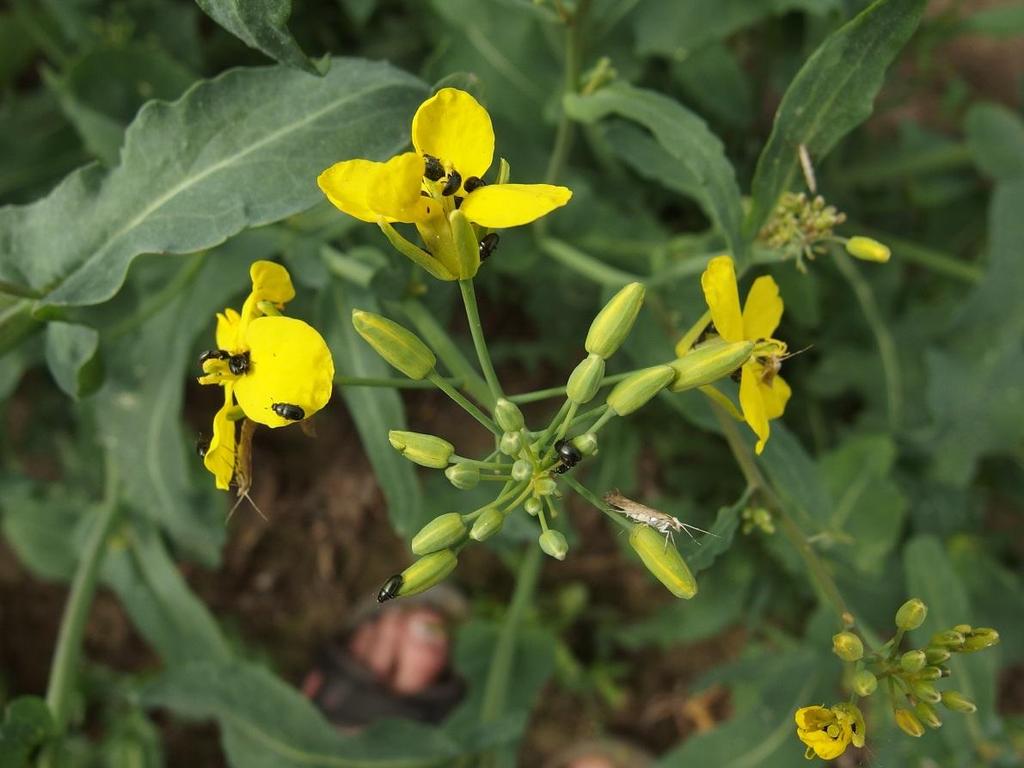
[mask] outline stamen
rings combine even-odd
[[[454,168],[449,175],[442,191],[442,196],[450,196],[456,193],[462,185],[462,177]]]
[[[441,162],[437,158],[424,153],[424,176],[431,181],[439,181],[445,174],[444,168]]]

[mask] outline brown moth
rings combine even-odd
[[[697,531],[710,535],[715,535],[708,531],[682,522],[677,518],[668,514],[641,504],[622,495],[617,489],[604,495],[604,501],[620,512],[629,519],[648,526],[665,535],[665,547],[671,540],[674,546],[674,532],[684,531],[695,541],[692,531]]]

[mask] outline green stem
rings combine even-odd
[[[432,382],[421,380],[411,380],[406,378],[388,377],[366,377],[335,375],[335,385],[342,386],[377,387],[403,389],[429,389],[433,386]],[[445,381],[453,386],[461,385],[461,379],[455,378],[444,378]]]
[[[539,452],[542,447],[550,440],[558,426],[561,422],[565,414],[572,405],[571,401],[567,399],[563,403],[559,410],[545,429],[539,440],[534,442],[535,449]]]
[[[575,13],[566,20],[566,37],[563,90],[563,95],[575,93],[577,89],[582,49],[582,32],[583,20],[590,0],[580,0]],[[555,184],[560,176],[574,138],[574,123],[563,108],[556,131],[555,141],[545,176],[546,184]]]
[[[895,180],[902,180],[909,176],[951,170],[971,165],[973,160],[969,147],[965,143],[950,145],[911,154],[904,157],[871,164],[862,164],[855,168],[846,169],[838,178],[845,185],[880,183]]]
[[[838,248],[832,248],[837,267],[849,284],[875,337],[879,351],[885,380],[890,427],[894,430],[898,430],[902,413],[902,382],[898,356],[893,338],[882,316],[871,288],[846,253]]]
[[[459,280],[459,284],[471,333],[479,362],[489,389],[492,404],[502,397],[503,393],[492,363],[480,320],[474,285],[471,279]]]
[[[933,272],[970,284],[977,284],[983,277],[985,273],[977,264],[959,259],[949,254],[875,229],[856,226],[857,229],[889,246],[894,254],[894,260],[911,263],[925,268]]]
[[[495,462],[484,460],[480,460],[472,459],[453,454],[449,460],[451,463],[464,464],[477,467],[477,468],[494,470],[507,469],[509,465],[504,462]]]
[[[587,430],[592,433],[596,433],[612,418],[617,415],[615,411],[610,408],[604,411],[595,423]]]
[[[567,475],[562,477],[570,487],[593,506],[598,509],[626,531],[632,530],[632,524],[627,521],[621,514],[616,512],[607,504],[587,488],[570,476]]]
[[[67,724],[69,704],[78,668],[84,629],[95,592],[97,579],[106,549],[107,540],[118,510],[118,474],[116,462],[108,453],[105,458],[105,491],[71,585],[60,628],[56,648],[51,667],[46,699],[59,734],[63,732]]]
[[[478,421],[483,426],[497,436],[501,436],[501,431],[487,415],[482,412],[479,408],[460,393],[435,372],[431,372],[426,378],[440,389]]]
[[[552,238],[543,238],[539,242],[540,249],[560,263],[594,282],[607,287],[620,288],[632,282],[644,282],[641,277],[609,265],[599,260],[563,241]]]
[[[537,390],[517,395],[508,396],[510,401],[517,403],[528,403],[565,395],[567,387],[564,385],[559,387],[554,387],[541,390]],[[627,378],[641,368],[636,370],[612,375],[604,378],[601,382],[600,387],[604,387],[618,382]]]

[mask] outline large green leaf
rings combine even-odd
[[[313,74],[320,74],[303,52],[285,25],[292,11],[292,0],[196,0],[199,7],[219,24],[247,44],[279,62]]]
[[[742,213],[740,195],[733,167],[725,156],[723,144],[708,128],[702,119],[671,98],[653,91],[637,88],[619,81],[588,96],[568,95],[565,99],[565,108],[569,115],[580,121],[592,123],[614,114],[638,123],[647,129],[665,152],[681,164],[692,178],[680,179],[685,186],[694,186],[698,202],[725,237],[729,250],[739,259],[743,258],[747,247],[741,236]]]
[[[108,172],[93,164],[70,175],[47,197],[30,205],[0,209],[0,279],[46,292],[43,305],[77,305],[104,302],[116,293],[133,258],[145,252],[187,253],[212,246],[245,228],[279,220],[322,200],[314,177],[334,161],[354,157],[384,158],[400,149],[407,141],[410,116],[426,90],[418,80],[385,64],[337,58],[325,78],[313,78],[287,67],[237,69],[196,85],[175,103],[147,103],[128,129],[119,165]]]
[[[165,707],[188,719],[216,719],[220,724],[224,748],[230,764],[236,768],[309,768],[314,765],[329,768],[438,768],[451,765],[462,750],[439,730],[403,721],[386,721],[375,724],[359,735],[343,735],[325,720],[322,714],[303,696],[260,667],[240,661],[223,663],[200,662],[175,666],[141,693],[144,705]]]
[[[815,161],[820,161],[839,140],[871,114],[875,97],[881,88],[885,71],[916,28],[926,0],[878,0],[874,4],[827,38],[803,66],[789,86],[777,111],[771,135],[759,158],[751,187],[753,202],[747,221],[747,233],[752,236],[758,231],[782,194],[791,186],[799,168],[798,149],[803,144]]]
[[[68,395],[77,399],[95,389],[99,384],[97,367],[98,361],[97,355],[99,340],[99,336],[96,330],[84,325],[60,322],[52,322],[46,327],[45,350],[47,364],[59,387]]]
[[[1024,124],[1019,115],[1000,105],[983,103],[973,106],[968,113],[965,123],[966,136],[969,148],[978,166],[985,174],[1000,180],[1010,180],[1024,175]]]

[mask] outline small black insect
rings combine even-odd
[[[462,177],[454,168],[449,175],[442,190],[442,196],[450,196],[455,194],[462,185]]]
[[[742,366],[736,369],[730,374],[730,378],[736,383],[740,383],[741,379],[742,371]]]
[[[483,261],[493,254],[497,247],[500,239],[498,234],[493,232],[484,236],[479,245],[480,260]]]
[[[707,340],[711,336],[719,334],[713,322],[709,322],[697,338],[694,343],[695,346],[700,344]]]
[[[235,375],[242,375],[248,372],[250,364],[250,356],[248,351],[238,354],[228,356],[228,366],[231,373]]]
[[[219,349],[211,349],[200,353],[199,360],[200,365],[211,359],[218,359],[222,360],[230,358],[230,354],[227,351]]]
[[[209,450],[210,440],[206,438],[200,433],[197,438],[195,446],[197,454],[200,458],[204,458]]]
[[[276,414],[282,418],[294,421],[300,421],[305,418],[305,413],[303,409],[296,405],[285,403],[275,403],[270,407]]]
[[[381,588],[378,593],[377,598],[378,603],[383,603],[389,600],[396,598],[403,584],[403,578],[400,574],[396,574],[388,579]]]
[[[424,157],[424,176],[431,181],[438,181],[444,176],[445,172],[442,163],[435,157],[425,154]]]
[[[561,462],[553,470],[558,474],[564,474],[574,467],[583,458],[581,453],[570,441],[562,439],[555,443],[555,449]]]
[[[486,182],[480,178],[475,176],[466,179],[463,186],[466,193],[470,193],[477,189],[486,185]]]

